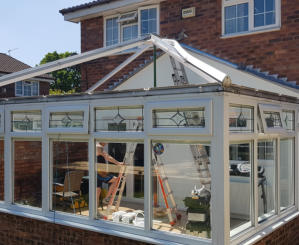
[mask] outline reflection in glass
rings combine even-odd
[[[88,142],[51,141],[53,171],[52,206],[52,211],[60,211],[80,215],[88,216],[89,214],[88,206],[89,194],[88,160]]]
[[[230,131],[233,132],[253,132],[253,108],[234,106],[230,106],[229,113],[229,123]]]
[[[77,111],[75,112],[51,112],[50,115],[49,127],[52,128],[83,128],[84,118],[84,112],[82,111]]]
[[[280,209],[283,210],[290,206],[294,205],[294,172],[295,174],[294,167],[294,139],[281,139],[280,142]]]
[[[242,144],[231,144],[230,147],[230,220],[231,230],[240,227],[239,232],[251,226],[250,218],[251,210],[251,194],[252,176],[251,172],[252,166],[251,147],[250,143],[246,143]]]
[[[153,142],[152,149],[152,166],[153,172],[152,176],[153,182],[153,229],[163,231],[181,234],[186,234],[199,237],[211,238],[210,213],[211,184],[210,171],[210,160],[209,158],[210,146],[199,144],[181,144],[158,142]]]
[[[275,197],[275,184],[276,186],[275,177],[276,153],[276,140],[268,140],[266,141],[259,141],[258,144],[258,198],[258,212],[259,222],[261,222],[269,217],[274,214],[275,204],[276,206]]]
[[[279,112],[275,112],[267,111],[269,112],[264,112],[265,121],[268,128],[281,128],[282,126],[281,117],[280,119],[280,114]]]
[[[23,111],[19,112],[12,112],[11,116],[12,118],[12,132],[32,132],[41,131],[42,127],[41,112],[39,111]]]
[[[95,132],[102,131],[143,131],[143,107],[130,108],[120,107],[115,108],[110,108],[96,109],[95,114]]]
[[[204,128],[205,126],[205,109],[203,108],[190,109],[186,108],[178,108],[176,109],[159,109],[153,110],[153,127],[156,128],[163,128],[165,127],[178,128],[199,127]]]
[[[96,142],[96,156],[97,156],[95,165],[97,170],[97,181],[96,196],[97,216],[98,218],[120,223],[127,225],[131,225],[139,227],[144,227],[144,206],[143,202],[144,192],[144,185],[143,181],[144,177],[144,145],[136,142],[114,143]]]
[[[41,207],[41,184],[42,162],[42,145],[41,141],[14,141],[13,146],[14,158],[14,203],[36,207]]]

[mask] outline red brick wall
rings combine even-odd
[[[56,224],[39,221],[7,214],[0,213],[0,244],[3,245],[52,245],[56,244],[65,245],[134,245],[146,245],[146,243],[139,242],[123,238],[106,235],[99,233],[64,226]]]
[[[4,141],[2,140],[0,140],[0,200],[4,200]]]
[[[55,244],[72,245],[94,245],[98,244],[105,245],[146,245],[146,243],[139,242],[132,240],[107,235],[75,228],[40,221],[21,217],[8,214],[0,213],[0,244],[11,245],[35,244],[42,245],[51,245]],[[297,218],[283,226],[256,243],[256,245],[293,245],[298,244],[299,236],[298,229],[299,231],[299,216]]]
[[[271,75],[277,73],[281,77],[288,77],[289,80],[295,80],[299,85],[299,31],[299,5],[294,1],[282,1],[282,26],[280,30],[263,33],[237,37],[227,38],[221,38],[222,28],[221,18],[222,0],[168,0],[160,4],[160,34],[164,37],[177,38],[179,33],[184,29],[188,37],[182,41],[182,42],[238,64],[252,65],[265,71],[270,71]],[[124,60],[124,57],[111,57],[95,61],[90,65],[86,64],[82,66],[82,92],[105,75]],[[81,51],[83,52],[103,46],[103,18],[100,17],[87,20],[81,22]],[[181,9],[190,7],[196,7],[196,16],[191,18],[185,19],[181,19]]]

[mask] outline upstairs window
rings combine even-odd
[[[151,33],[158,33],[158,22],[159,24],[158,15],[158,8],[152,6],[150,7],[144,7],[137,10],[125,13],[120,14],[116,16],[107,17],[105,21],[105,45],[108,46],[113,45],[118,43],[136,39],[140,36],[144,36]]]
[[[20,81],[15,83],[15,95],[18,96],[38,96],[39,94],[39,82],[38,82]]]
[[[223,0],[223,35],[232,35],[251,32],[262,30],[264,29],[275,28],[279,27],[280,21],[280,0]]]

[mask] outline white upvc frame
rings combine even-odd
[[[47,123],[45,130],[49,133],[54,134],[61,133],[68,134],[84,134],[88,133],[89,119],[89,106],[88,104],[82,105],[65,105],[57,107],[58,106],[50,106],[46,108],[46,115],[45,119]],[[81,128],[71,128],[73,127],[68,128],[64,127],[54,128],[50,128],[50,123],[51,113],[55,113],[56,112],[82,112],[84,113],[83,117],[83,127]]]
[[[4,134],[5,128],[5,113],[4,106],[0,106],[0,135],[3,134]]]
[[[278,133],[286,133],[286,131],[283,127],[282,116],[282,109],[279,105],[267,104],[259,104],[259,110],[262,121],[264,132],[265,134]],[[266,112],[270,112],[279,113],[281,125],[281,127],[275,128],[269,128],[267,125],[264,113]]]
[[[18,94],[17,91],[17,85],[15,82],[15,95],[16,97],[20,97],[25,96],[23,97],[28,97],[28,95],[24,95],[24,92],[25,82],[30,82],[31,84],[31,95],[29,96],[39,96],[40,94],[40,82],[38,81],[20,81],[22,84],[22,94]],[[36,83],[37,85],[37,93],[38,91],[37,95],[32,95],[33,85],[33,83]]]
[[[146,104],[145,109],[145,115],[149,116],[145,121],[146,126],[144,126],[150,130],[147,132],[151,135],[192,135],[196,134],[200,135],[211,136],[212,134],[212,99],[198,99],[196,100],[174,100],[157,102],[153,102]],[[198,127],[186,128],[170,128],[172,127],[154,128],[153,125],[153,111],[156,109],[185,109],[183,108],[193,109],[204,108],[205,122],[205,127],[203,128]]]
[[[229,129],[234,129],[236,129],[232,131],[230,130],[230,133],[235,134],[233,133],[239,134],[237,133],[253,134],[255,131],[256,127],[255,123],[257,119],[255,116],[255,110],[254,106],[250,105],[238,104],[230,104],[229,112],[230,114],[230,108],[232,107],[239,108],[250,109],[251,111],[251,119],[252,121],[250,123],[252,128],[250,132],[249,130],[244,132],[242,127],[229,127]],[[247,126],[246,128],[248,128]]]
[[[254,0],[222,0],[222,37],[232,37],[251,34],[270,31],[279,29],[281,25],[281,0],[275,0],[275,22],[277,23],[270,25],[266,25],[259,27],[254,27]],[[225,33],[225,7],[241,4],[243,3],[248,3],[248,31],[243,32],[239,32],[228,34]]]
[[[103,43],[103,47],[107,47],[106,43],[107,39],[106,34],[106,23],[107,19],[115,18],[121,16],[122,14],[132,12],[137,11],[137,16],[138,20],[131,25],[133,25],[137,24],[138,26],[138,35],[137,40],[141,35],[141,21],[140,17],[141,13],[141,10],[153,8],[156,8],[157,10],[157,34],[161,33],[160,32],[160,5],[147,5],[149,6],[141,7],[140,7],[131,11],[127,11],[123,13],[119,14],[110,15],[108,16],[104,16],[103,25],[103,36],[104,34]],[[118,43],[122,43],[122,22],[118,22]]]

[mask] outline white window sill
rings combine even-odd
[[[281,28],[281,26],[275,26],[277,27],[266,28],[244,32],[229,34],[222,34],[221,39],[225,39],[239,37],[251,35],[263,33],[275,31],[279,31]]]

